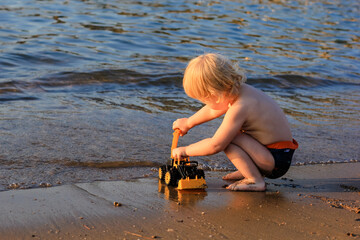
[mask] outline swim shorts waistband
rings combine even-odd
[[[296,140],[294,138],[293,141],[284,141],[278,142],[271,144],[266,145],[267,148],[272,149],[294,149],[294,150],[298,148],[298,144]]]

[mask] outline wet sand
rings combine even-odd
[[[46,188],[15,190],[0,192],[0,239],[167,239],[360,239],[360,163],[346,163],[340,164],[293,166],[284,179],[268,180],[267,191],[259,193],[243,192],[230,192],[223,188],[228,183],[220,179],[227,172],[206,172],[208,187],[205,191],[178,191],[159,183],[156,178],[146,178],[129,181],[116,181],[85,183]],[[114,202],[118,202],[119,206],[114,206]]]

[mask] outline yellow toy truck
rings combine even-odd
[[[173,134],[173,140],[171,150],[171,165],[164,165],[159,168],[159,179],[163,181],[164,180],[166,185],[171,186],[177,187],[178,190],[189,189],[202,189],[206,188],[206,184],[204,171],[200,169],[197,169],[198,163],[197,161],[190,161],[189,157],[181,159],[174,159],[172,155],[172,150],[177,147],[177,143],[180,135],[180,130],[176,129]]]

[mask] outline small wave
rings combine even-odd
[[[139,167],[157,167],[161,165],[160,163],[148,161],[119,161],[99,162],[83,162],[69,161],[64,164],[64,165],[72,167],[81,167],[100,168],[120,168]]]
[[[353,163],[357,163],[360,161],[356,159],[352,159],[348,160],[336,161],[332,160],[316,162],[312,161],[306,162],[297,162],[293,165],[299,166],[312,165],[323,165],[336,164]]]
[[[31,96],[19,97],[13,96],[15,97],[0,97],[0,102],[16,101],[25,101],[34,100],[38,100],[39,98]]]
[[[355,159],[352,159],[348,160],[343,160],[339,161],[333,160],[324,161],[316,162],[312,161],[306,162],[297,162],[291,164],[294,166],[299,166],[318,165],[324,165],[339,164],[343,164],[356,163],[360,162],[359,160]],[[206,171],[215,171],[219,172],[236,171],[236,168],[232,166],[214,166],[207,164],[201,163],[198,167]]]
[[[79,87],[103,84],[115,84],[128,87],[129,88],[138,88],[161,87],[165,89],[169,89],[178,91],[182,91],[182,73],[147,74],[143,74],[138,72],[126,69],[121,69],[119,70],[103,70],[91,72],[65,72],[54,74],[30,81],[18,81],[0,82],[0,95],[5,93],[23,93],[24,90],[39,89],[43,91],[52,92],[55,88],[57,92],[61,88],[67,88],[66,91],[69,91],[69,87],[71,87],[70,91],[80,90],[72,87],[77,86]],[[291,89],[308,88],[345,85],[354,86],[359,86],[360,84],[343,82],[297,75],[275,75],[275,76],[252,78],[248,78],[248,83],[262,89]]]
[[[143,74],[135,71],[124,69],[118,70],[105,70],[90,72],[65,72],[54,74],[28,81],[0,81],[0,101],[33,100],[39,99],[31,96],[31,93],[48,92],[64,92],[95,91],[107,91],[110,83],[112,91],[116,85],[122,88],[124,87],[130,90],[135,89],[162,88],[167,91],[182,91],[182,75],[178,73],[150,74]]]
[[[103,30],[110,31],[116,33],[121,33],[128,32],[123,29],[119,27],[107,26],[98,25],[90,24],[82,24],[82,26],[91,30]]]
[[[17,83],[19,83],[14,81],[11,81],[7,82],[0,82],[0,94],[15,93],[23,93],[23,91],[17,87]]]
[[[51,87],[72,86],[77,85],[87,85],[103,83],[113,83],[123,85],[144,87],[151,86],[171,86],[176,85],[181,87],[181,79],[182,77],[180,73],[151,74],[143,74],[135,71],[124,69],[118,70],[101,70],[99,71],[79,73],[75,72],[66,72],[44,77],[38,80],[41,80],[37,83],[42,85],[40,86]]]
[[[147,74],[143,74],[135,71],[124,69],[118,70],[105,70],[83,73],[61,73],[43,78],[40,79],[42,86],[53,87],[72,85],[87,85],[103,83],[112,83],[124,85],[143,87],[158,86],[182,88],[182,73]],[[286,89],[305,88],[322,87],[338,85],[354,85],[359,86],[360,84],[325,79],[315,78],[307,76],[295,75],[276,75],[268,77],[249,78],[248,83],[252,85],[257,85],[260,89],[265,88],[277,88]]]
[[[276,88],[285,89],[314,88],[317,87],[338,86],[343,85],[356,86],[360,86],[360,84],[354,83],[343,82],[332,80],[316,78],[306,76],[294,75],[273,75],[275,76],[264,78],[249,78],[248,83],[262,89],[272,89]]]
[[[17,65],[22,64],[20,63],[26,64],[30,62],[30,63],[35,64],[54,64],[54,65],[62,63],[63,62],[55,58],[47,56],[46,54],[40,54],[36,56],[28,54],[22,53],[11,53],[7,55],[4,58],[9,60],[8,64]]]

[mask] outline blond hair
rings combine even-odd
[[[186,93],[189,96],[196,99],[201,100],[209,98],[213,96],[222,97],[236,97],[239,93],[241,85],[246,81],[246,77],[243,71],[241,71],[237,65],[232,64],[232,62],[220,54],[209,53],[209,54],[200,55],[190,61],[185,71],[183,81],[183,86]]]

